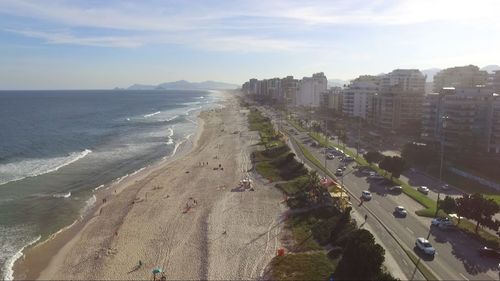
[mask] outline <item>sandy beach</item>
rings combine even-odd
[[[166,278],[179,280],[192,279],[256,279],[263,275],[266,266],[275,254],[279,244],[279,234],[281,230],[280,215],[286,208],[281,202],[283,198],[280,191],[260,180],[251,170],[250,152],[258,141],[257,133],[248,131],[246,112],[241,109],[235,98],[228,95],[221,109],[202,112],[199,117],[201,121],[199,132],[180,156],[175,159],[157,164],[111,187],[99,197],[93,214],[85,221],[39,247],[34,247],[27,252],[27,256],[16,265],[16,278],[43,279],[153,279],[152,269],[157,268],[164,270]],[[254,191],[240,191],[237,183],[246,176],[250,176],[254,181]]]

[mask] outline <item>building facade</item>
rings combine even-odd
[[[492,87],[479,86],[474,87],[455,88],[449,87],[443,88],[440,93],[427,96],[425,100],[422,122],[422,138],[428,141],[442,141],[445,146],[458,150],[463,149],[478,148],[479,151],[494,153],[500,153],[500,100],[498,94],[494,93]]]
[[[380,78],[379,92],[373,96],[372,111],[374,124],[379,127],[388,130],[416,130],[415,126],[419,126],[422,114],[422,106],[425,90],[425,85],[426,77],[418,69],[397,69]]]
[[[365,119],[369,118],[372,116],[371,114],[374,95],[379,92],[379,87],[377,81],[364,81],[356,79],[349,84],[347,88],[343,90],[343,100],[342,111],[344,115],[351,117],[359,117]]]
[[[319,72],[321,73],[316,73],[311,76],[313,77],[305,77],[300,81],[298,89],[298,93],[295,105],[299,106],[310,107],[320,107],[320,99],[321,93],[327,92],[327,79],[323,72]]]
[[[486,85],[488,78],[488,73],[485,71],[481,71],[478,66],[471,65],[466,66],[454,67],[445,69],[439,72],[434,76],[433,87],[434,92],[439,92],[443,88],[447,87],[462,88],[469,88],[474,87],[477,85]]]

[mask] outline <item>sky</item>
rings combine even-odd
[[[500,16],[500,0],[465,0],[349,0],[305,1],[283,0],[233,1],[105,0],[0,0],[0,89],[103,89],[129,86],[136,83],[153,84],[184,79],[190,81],[212,80],[240,84],[251,78],[261,79],[291,75],[300,78],[322,71],[330,79],[351,79],[363,74],[387,73],[396,68],[442,68],[472,64],[482,67],[491,64],[500,64]]]

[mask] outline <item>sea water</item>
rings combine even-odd
[[[212,106],[217,98],[208,91],[183,91],[155,90],[143,91],[121,90],[94,90],[90,91],[0,91],[0,279],[12,279],[12,266],[24,248],[48,237],[62,228],[71,224],[96,202],[93,193],[111,183],[120,181],[126,176],[137,172],[146,166],[175,153],[179,144],[196,131],[196,114],[203,108]]]

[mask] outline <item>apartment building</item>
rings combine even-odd
[[[327,92],[327,79],[323,72],[319,72],[321,73],[316,73],[311,76],[313,77],[305,77],[300,81],[299,86],[298,93],[295,105],[300,106],[320,107],[320,99],[321,93]]]
[[[281,87],[285,101],[288,104],[292,104],[292,105],[296,104],[299,86],[299,80],[294,78],[293,76],[287,76],[281,80]]]
[[[372,105],[374,96],[379,90],[379,79],[375,80],[371,79],[371,77],[368,79],[359,79],[363,77],[358,77],[349,84],[347,88],[343,90],[343,100],[342,111],[344,115],[351,117],[359,117],[365,119],[372,117],[371,112],[373,110]]]
[[[471,65],[467,65],[469,66],[464,66],[448,68],[443,70],[439,72],[434,76],[433,87],[434,92],[439,92],[443,88],[448,87],[463,88],[474,87],[477,85],[486,85],[488,78],[488,73],[485,71],[481,71],[478,66]]]
[[[341,112],[341,104],[339,108],[339,103],[340,97],[342,94],[342,88],[340,87],[331,87],[331,88],[327,90],[327,91],[320,94],[320,109],[324,111],[329,111],[339,113]]]
[[[425,89],[425,83],[426,77],[418,69],[397,69],[386,75],[380,77],[379,92],[373,96],[372,110],[373,118],[373,123],[378,127],[389,130],[413,130],[421,123],[422,106]]]
[[[444,145],[451,148],[460,149],[464,148],[477,147],[479,151],[494,153],[500,153],[500,100],[498,94],[493,93],[492,87],[479,86],[473,87],[454,88],[450,87],[444,88],[438,93],[427,96],[425,100],[422,121],[422,138],[429,141],[444,141]]]

